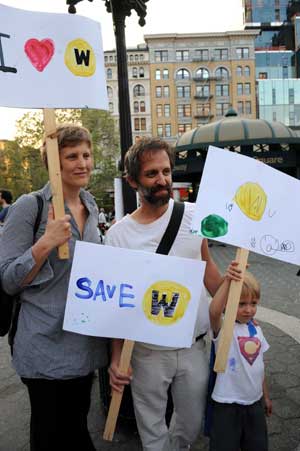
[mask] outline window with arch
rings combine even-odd
[[[144,68],[143,67],[139,67],[139,77],[144,78]]]
[[[241,66],[237,66],[236,70],[236,74],[239,78],[240,77],[243,75],[243,71]]]
[[[145,94],[145,90],[144,86],[143,86],[139,84],[140,85],[136,85],[133,89],[134,98],[135,97],[140,96],[144,96]]]
[[[250,68],[249,66],[245,66],[244,69],[244,76],[246,77],[250,77]]]
[[[112,113],[113,113],[114,109],[114,107],[113,102],[109,102],[109,112]]]
[[[203,68],[199,68],[196,72],[196,77],[199,78],[204,79],[208,79],[209,77],[209,71],[207,69]]]
[[[179,78],[180,80],[185,79],[185,80],[190,79],[190,74],[188,70],[186,69],[179,69],[176,73],[176,77],[177,81]]]
[[[135,54],[135,61],[138,61],[139,59],[139,55],[137,54]]]
[[[112,79],[112,70],[113,69],[109,68],[107,70],[107,79]]]
[[[134,61],[134,58],[132,54],[130,55],[129,56],[129,61],[132,62]]]
[[[107,92],[108,98],[112,98],[113,96],[113,89],[109,86],[107,86]]]
[[[132,76],[133,78],[137,78],[138,76],[138,71],[137,67],[133,67],[132,70]]]
[[[225,68],[225,67],[221,67],[217,69],[215,73],[216,77],[222,79],[229,79],[229,73],[228,69]]]

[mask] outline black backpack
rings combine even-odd
[[[14,336],[16,332],[17,326],[18,317],[20,309],[21,304],[19,301],[19,293],[14,295],[10,295],[6,293],[2,287],[0,279],[0,336],[4,336],[9,332],[9,342],[12,346]],[[38,207],[38,211],[34,226],[34,236],[35,236],[40,225],[43,207],[43,200],[40,194],[34,194],[37,201]]]

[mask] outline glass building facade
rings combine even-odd
[[[293,51],[267,51],[256,51],[255,55],[256,63],[256,79],[279,79],[296,78],[296,73],[294,63],[294,59],[295,59]]]
[[[287,19],[287,7],[290,0],[244,0],[245,22],[248,23],[261,23],[282,22]]]

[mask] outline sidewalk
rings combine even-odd
[[[294,339],[280,328],[265,321],[261,323],[265,335],[270,345],[270,349],[266,354],[266,372],[271,396],[273,400],[273,416],[268,420],[270,444],[269,451],[300,451],[300,343]],[[6,339],[0,338],[0,451],[29,451],[29,408],[27,394],[10,365],[10,357]],[[298,268],[292,265],[287,264],[251,253],[250,258],[251,270],[260,280],[262,287],[262,306],[300,319],[300,277],[296,276]],[[95,445],[99,451],[138,451],[142,450],[135,428],[127,420],[119,423],[112,443],[106,442],[101,439],[105,421],[105,416],[100,401],[98,379],[95,379],[89,422],[89,426]],[[213,245],[211,251],[221,270],[225,269],[230,260],[234,258],[234,251],[230,246],[224,247]],[[208,449],[206,440],[199,439],[191,451],[204,451]],[[287,324],[282,325],[283,330]]]

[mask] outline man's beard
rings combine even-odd
[[[171,185],[157,185],[153,187],[149,188],[146,187],[140,184],[138,186],[138,190],[142,195],[145,200],[149,203],[153,205],[160,206],[167,204],[169,202],[171,195]],[[162,190],[166,191],[166,193],[160,195],[156,195],[157,192],[161,191]]]

